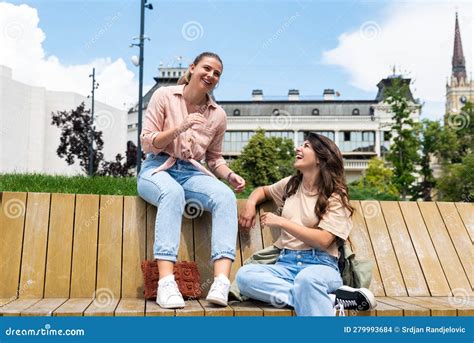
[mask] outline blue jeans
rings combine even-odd
[[[336,258],[323,251],[315,249],[298,251],[294,250],[283,249],[275,264],[270,265],[258,264],[249,264],[240,268],[236,276],[238,286],[242,294],[254,299],[269,303],[276,307],[292,306],[298,316],[335,316],[333,300],[328,296],[342,285],[342,280],[338,268]]]
[[[237,209],[236,198],[232,190],[222,182],[200,171],[187,161],[179,160],[168,170],[159,172],[152,175],[153,170],[163,164],[169,156],[163,154],[148,154],[139,174],[137,184],[138,194],[149,203],[157,207],[155,227],[154,257],[161,260],[176,261],[178,253],[183,212],[187,203],[188,212],[183,214],[189,218],[195,218],[204,210],[212,212],[211,260],[223,258],[235,259],[235,253],[237,234]],[[199,245],[204,242],[195,242]]]

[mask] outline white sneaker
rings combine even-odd
[[[220,275],[215,278],[206,298],[206,300],[213,304],[224,306],[227,306],[228,299],[228,295],[230,288],[230,282],[227,277],[223,275]]]
[[[176,308],[184,308],[185,304],[184,300],[178,288],[178,286],[174,279],[174,278],[167,279],[163,278],[165,279],[160,280],[158,284],[157,296],[156,300],[157,304],[163,308],[169,309]]]

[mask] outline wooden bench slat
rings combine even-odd
[[[407,226],[421,266],[431,294],[433,296],[445,296],[450,294],[450,289],[437,255],[429,235],[418,206],[416,202],[399,202],[401,210]]]
[[[159,306],[154,300],[147,300],[145,305],[146,309],[146,316],[175,316],[176,312],[174,309],[164,309]]]
[[[373,246],[376,259],[379,268],[385,291],[387,296],[394,296],[407,295],[407,292],[394,250],[382,213],[380,205],[378,201],[361,201],[362,213],[366,221],[368,232]]]
[[[262,226],[260,223],[260,216],[265,212],[273,212],[277,209],[275,204],[272,202],[267,202],[261,205],[260,204],[257,214],[256,222],[256,226],[261,228],[263,244],[263,247],[266,248],[272,245],[277,240],[281,233],[281,229],[274,227],[270,228],[267,226]]]
[[[17,299],[15,297],[11,297],[9,298],[0,298],[0,307],[1,307]]]
[[[229,306],[233,309],[234,313],[234,316],[263,316],[263,310],[256,305],[251,301],[246,301],[244,302],[240,302],[230,303]]]
[[[13,192],[3,192],[1,199],[0,214],[0,281],[0,298],[4,297],[8,299],[12,297],[16,298],[18,295],[18,281],[20,278],[20,268],[23,239],[24,226],[26,214],[27,193]],[[11,280],[8,282],[2,282],[5,280]]]
[[[150,204],[146,203],[146,243],[147,241],[146,248],[146,256],[147,260],[154,260],[154,256],[153,249],[154,242],[155,224],[157,209],[156,207]]]
[[[461,289],[470,290],[470,284],[465,272],[450,238],[441,216],[435,203],[431,202],[420,202],[418,205],[421,211],[437,254],[439,260],[441,264],[451,289]]]
[[[222,306],[215,305],[210,303],[206,300],[200,298],[199,302],[203,308],[205,313],[204,312],[204,316],[234,316],[234,312],[232,308],[229,306],[224,307]]]
[[[72,257],[75,196],[72,194],[63,194],[53,193],[51,199],[50,220],[48,238],[47,260],[46,267],[45,292],[44,296],[47,298],[68,298],[70,293],[71,261]]]
[[[403,277],[406,286],[407,292],[409,296],[429,296],[430,294],[420,265],[409,234],[403,219],[403,216],[397,202],[380,202],[383,215],[385,219],[390,236]]]
[[[472,203],[468,203],[456,202],[455,205],[462,220],[467,230],[471,240],[471,243],[474,243],[474,204]]]
[[[21,316],[52,316],[54,311],[55,310],[67,301],[67,298],[44,298],[32,306],[25,310],[21,312]]]
[[[193,223],[191,219],[183,217],[181,231],[180,240],[180,244],[178,254],[178,258],[177,256],[178,261],[195,261],[194,247],[195,243],[194,240]]]
[[[242,259],[241,254],[241,250],[240,245],[241,245],[239,236],[237,236],[235,258],[234,262],[232,263],[231,270],[229,278],[231,282],[235,279],[235,277],[243,262]]]
[[[431,316],[456,316],[457,312],[455,308],[450,307],[436,302],[431,299],[434,297],[397,297],[397,299],[408,303],[413,304],[430,309]]]
[[[466,228],[465,228],[457,210],[453,203],[437,202],[437,206],[440,212],[449,234],[463,266],[469,279],[471,288],[474,288],[473,257],[474,255],[474,249]]]
[[[445,306],[455,308],[458,316],[474,316],[474,301],[470,301],[469,299],[458,299],[451,297],[431,297],[430,300],[438,303]]]
[[[205,212],[201,215],[193,220],[194,228],[195,256],[195,260],[199,267],[201,286],[203,296],[206,296],[214,279],[213,264],[211,260],[211,236],[212,230],[211,215],[209,212]]]
[[[403,310],[403,316],[430,316],[430,309],[417,305],[405,302],[400,300],[395,297],[377,297],[377,302],[397,307]]]
[[[84,316],[114,316],[115,309],[116,309],[120,299],[116,298],[112,298],[102,297],[99,294],[99,297],[94,299],[94,300],[90,305],[84,312]]]
[[[84,312],[90,305],[94,299],[90,298],[70,298],[53,312],[53,316],[83,316]]]
[[[146,233],[144,229],[146,224],[146,206],[144,202],[140,201],[137,197],[125,196],[124,201],[123,255],[122,270],[122,298],[142,298],[144,293],[143,278],[141,268],[141,262],[145,259],[146,253]]]
[[[275,307],[270,304],[267,304],[263,302],[257,301],[252,301],[256,306],[262,310],[263,310],[263,316],[293,316],[294,312],[291,308],[287,307],[279,308]]]
[[[239,224],[239,228],[240,246],[242,254],[242,261],[244,261],[253,255],[255,252],[263,249],[263,241],[259,218],[256,218],[256,222],[254,228],[248,229],[242,229]],[[239,199],[237,203],[239,213],[245,207],[247,200]]]
[[[379,268],[375,258],[371,241],[362,213],[362,208],[359,201],[351,201],[351,205],[355,208],[355,211],[352,218],[353,228],[349,237],[350,243],[357,256],[363,259],[374,261],[372,280],[369,289],[373,292],[375,296],[384,296],[385,293],[381,279]]]
[[[76,194],[73,247],[71,286],[70,298],[89,298],[94,296],[96,281],[98,234],[99,206],[99,195]]]
[[[40,298],[23,298],[21,299],[17,299],[5,305],[0,308],[0,315],[3,316],[20,316],[21,312],[32,306],[41,300]]]
[[[23,292],[20,292],[19,297],[34,298],[42,298],[44,294],[44,283],[48,229],[50,202],[51,194],[47,193],[28,193],[27,202],[27,207],[24,237],[21,275],[19,289],[23,289]]]
[[[375,310],[376,316],[403,316],[403,310],[400,308],[396,306],[391,305],[384,302],[378,302],[376,307]],[[367,312],[371,312],[369,311],[364,311]]]
[[[201,305],[198,300],[185,300],[185,308],[181,309],[176,309],[176,316],[204,316],[205,312],[204,313],[204,309]]]
[[[119,299],[121,292],[122,250],[122,229],[123,207],[123,196],[118,196],[102,195],[100,201],[99,236],[99,244],[97,266],[97,287],[96,292],[103,290],[106,293],[110,292],[115,299]]]
[[[115,311],[115,316],[145,316],[145,300],[137,298],[121,298],[117,307]]]

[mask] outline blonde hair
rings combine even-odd
[[[192,64],[196,65],[205,57],[211,57],[217,59],[221,64],[223,68],[223,63],[221,59],[218,54],[211,52],[204,52],[200,54],[194,59],[194,60]],[[190,81],[192,75],[189,69],[189,67],[184,74],[184,75],[180,77],[177,83],[179,85],[188,84]]]

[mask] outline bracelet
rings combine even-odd
[[[227,181],[230,182],[229,180],[231,175],[235,172],[232,171],[230,172],[229,172],[226,178]]]

